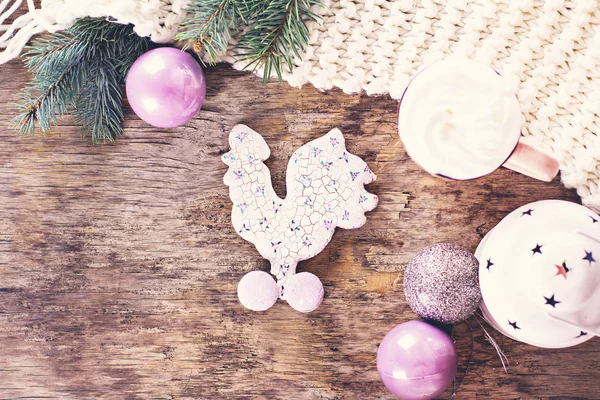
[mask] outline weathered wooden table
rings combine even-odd
[[[538,199],[578,200],[576,194],[563,188],[558,180],[546,185],[504,169],[474,182],[448,182],[428,176],[409,159],[397,136],[395,100],[331,92],[322,93],[309,86],[300,90],[275,82],[263,87],[259,79],[225,65],[208,69],[208,96],[202,112],[186,126],[168,131],[148,127],[128,111],[125,135],[114,144],[92,146],[67,117],[53,137],[18,137],[7,123],[14,114],[9,104],[29,77],[18,60],[0,67],[0,209],[0,398],[119,399],[217,399],[228,398],[311,399],[393,399],[378,379],[375,363],[377,346],[387,331],[400,322],[417,318],[406,304],[402,289],[402,272],[409,259],[422,247],[445,240],[474,250],[482,236],[513,208]],[[228,148],[227,133],[236,123],[245,123],[264,135],[273,152],[267,164],[273,170],[275,191],[284,196],[287,160],[296,148],[338,126],[344,132],[349,150],[367,161],[379,178],[368,189],[380,197],[380,204],[361,230],[339,230],[322,254],[301,264],[299,269],[317,274],[325,284],[325,301],[313,314],[299,314],[281,301],[266,313],[247,312],[236,300],[237,281],[249,270],[269,268],[251,243],[243,241],[231,227],[229,192],[222,182],[226,167],[219,158]],[[472,348],[474,358],[456,398],[600,398],[600,340],[595,339],[571,349],[543,350],[509,340],[492,331],[511,362],[510,373],[505,373],[492,346],[485,340],[481,328],[472,320],[474,343],[465,322],[454,329],[460,360],[458,377],[462,378]]]

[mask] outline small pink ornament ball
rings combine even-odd
[[[401,399],[410,400],[432,399],[443,393],[451,384],[456,374],[457,368],[457,354],[451,339],[447,334],[435,327],[422,321],[410,321],[401,324],[392,329],[383,339],[378,349],[377,356],[377,368],[380,376],[386,388]]]
[[[244,307],[253,311],[265,311],[275,304],[279,296],[279,292],[277,284],[271,275],[263,271],[251,271],[245,275],[238,284],[238,298],[240,302]]]
[[[206,84],[202,68],[190,54],[175,48],[165,47],[155,49],[147,52],[137,59],[128,73],[126,80],[126,92],[129,103],[136,114],[143,120],[149,124],[161,128],[170,128],[185,124],[195,116],[203,104],[206,92]]]
[[[315,310],[322,302],[324,294],[324,288],[319,278],[314,274],[307,272],[303,272],[289,276],[284,285],[284,292],[283,299],[287,301],[290,306],[297,311],[307,313]]]

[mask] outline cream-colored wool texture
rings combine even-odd
[[[19,16],[10,24],[5,23],[22,6],[23,0],[0,0],[0,46],[3,50],[0,54],[0,63],[4,63],[18,56],[28,41],[33,35],[43,32],[54,32],[66,29],[78,19],[86,17],[105,17],[120,23],[133,24],[135,32],[141,36],[149,36],[153,41],[161,43],[169,42],[177,31],[178,24],[185,15],[184,9],[190,0],[41,0],[43,1],[26,0],[27,12]]]
[[[600,0],[359,0],[323,0],[324,7],[313,10],[322,16],[322,21],[309,23],[311,33],[310,42],[302,61],[296,59],[294,72],[284,74],[284,79],[294,87],[309,83],[320,89],[340,88],[347,93],[365,92],[369,95],[387,95],[399,100],[411,77],[428,64],[452,56],[465,56],[490,65],[508,79],[519,99],[523,117],[523,135],[528,143],[553,153],[560,160],[562,181],[568,188],[576,188],[585,205],[600,210]],[[82,3],[93,3],[96,17],[103,4],[102,14],[110,15],[112,6],[122,10],[129,3],[130,10],[115,17],[118,21],[144,25],[137,33],[150,36],[149,30],[162,39],[174,32],[173,26],[183,15],[182,6],[189,0],[44,0],[46,4],[71,3],[84,13]],[[229,54],[223,57],[239,69],[245,67]],[[170,27],[165,27],[164,21],[169,21]]]

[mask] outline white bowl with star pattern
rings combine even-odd
[[[479,275],[482,297],[481,311],[486,320],[499,331],[512,338],[535,346],[549,348],[563,348],[579,344],[595,336],[600,336],[600,215],[578,204],[557,200],[547,200],[528,204],[513,211],[486,235],[479,245],[475,254],[480,263]]]

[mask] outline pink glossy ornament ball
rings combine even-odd
[[[169,128],[184,124],[195,116],[203,104],[206,92],[206,84],[204,74],[201,67],[195,59],[189,54],[176,48],[165,47],[155,49],[147,52],[137,59],[128,73],[126,80],[126,91],[128,100],[135,113],[143,120],[154,127]]]
[[[457,354],[451,338],[446,333],[435,327],[422,321],[410,321],[394,327],[383,339],[378,349],[377,356],[377,369],[382,380],[387,389],[400,398],[407,400],[432,399],[443,393],[451,384],[456,374],[457,368]]]

